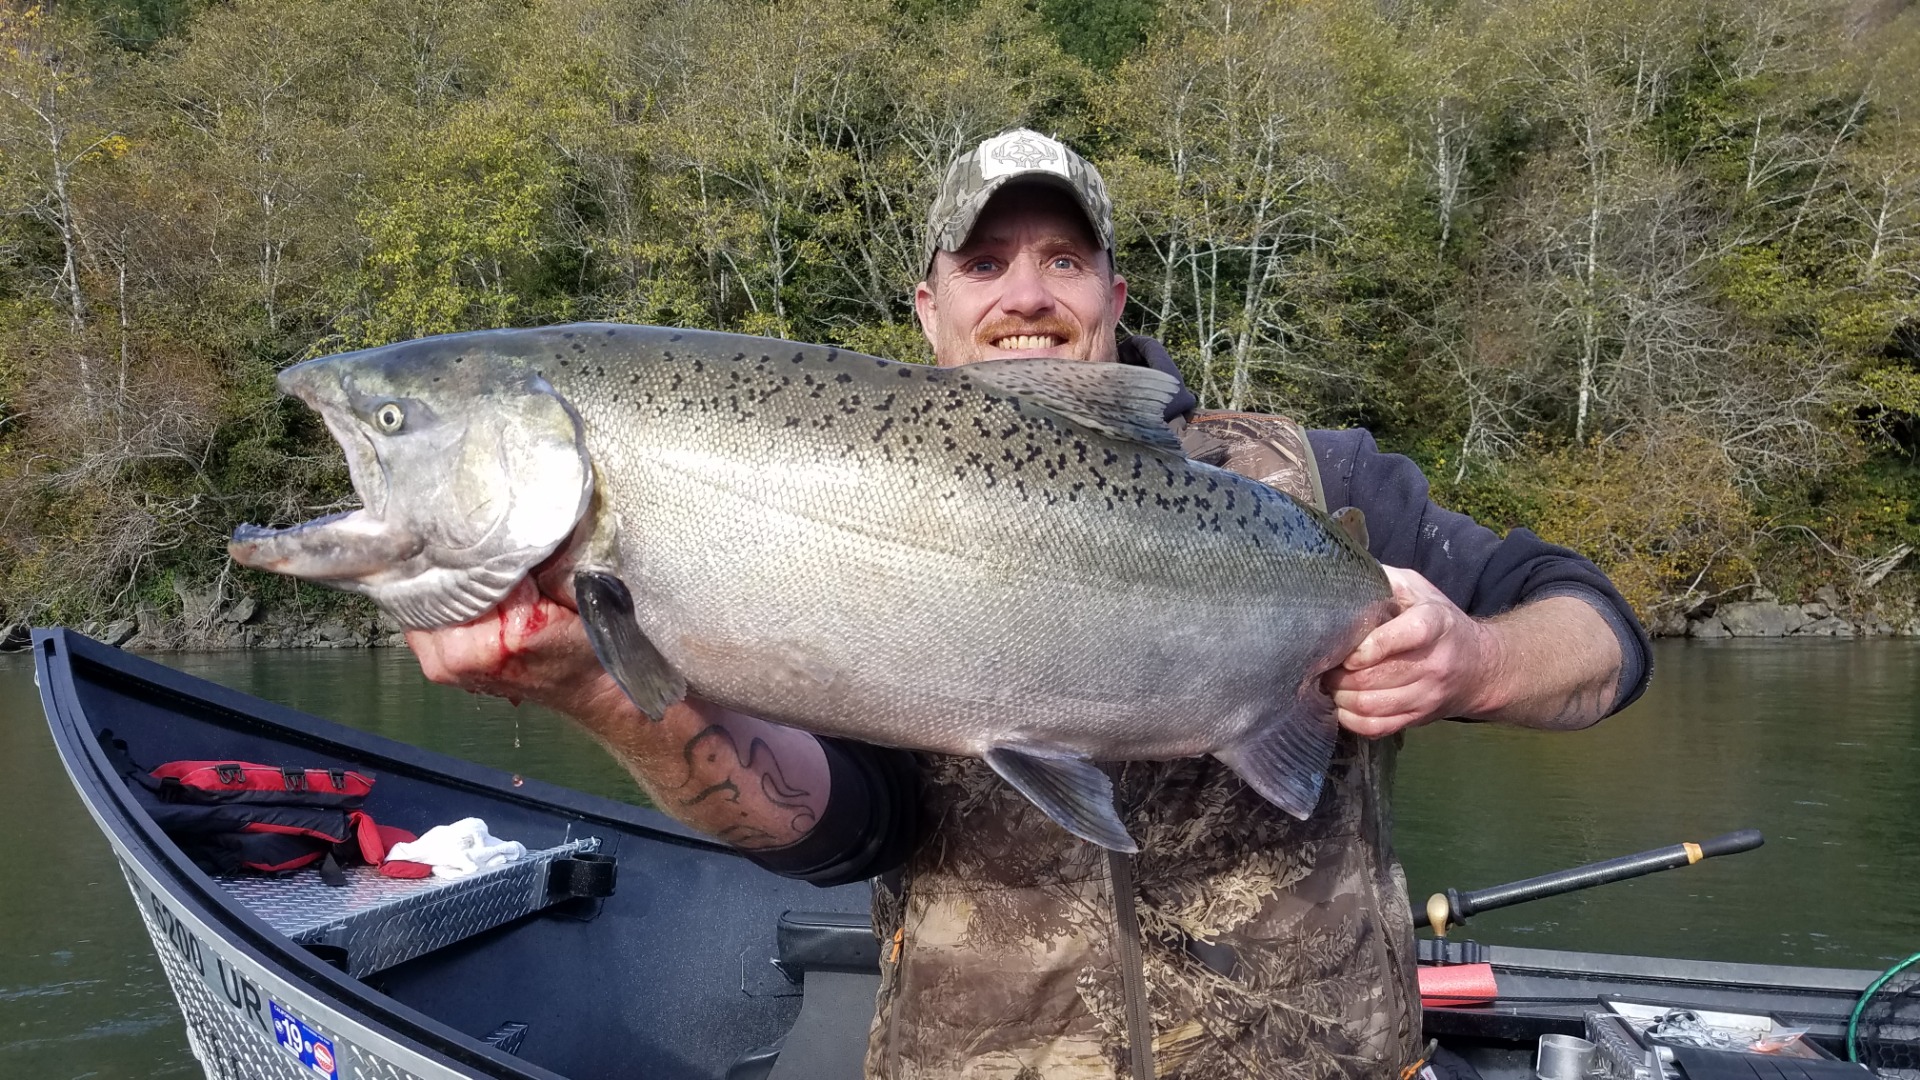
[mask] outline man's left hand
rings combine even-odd
[[[1374,739],[1442,717],[1473,715],[1479,690],[1492,682],[1498,649],[1493,630],[1465,613],[1422,575],[1410,569],[1384,566],[1399,613],[1376,628],[1322,682],[1336,705],[1336,718],[1341,727]]]

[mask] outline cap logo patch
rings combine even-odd
[[[983,180],[992,180],[1006,175],[1039,169],[1068,178],[1064,148],[1055,141],[1028,131],[1017,131],[988,140],[981,148],[980,164]]]

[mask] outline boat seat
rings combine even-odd
[[[879,949],[867,912],[784,912],[777,925],[775,965],[792,981],[803,985],[801,1008],[793,1026],[778,1044],[752,1051],[734,1063],[727,1074],[728,1080],[860,1080],[878,985]]]
[[[455,879],[386,877],[368,865],[347,868],[345,886],[327,886],[317,868],[280,876],[224,875],[216,879],[245,907],[276,930],[335,963],[348,974],[359,979],[567,900],[611,895],[614,877],[612,857],[597,854],[600,840],[589,837],[533,852],[514,862]]]

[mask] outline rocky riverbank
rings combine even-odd
[[[1683,614],[1673,614],[1657,620],[1650,628],[1657,636],[1683,636],[1700,639],[1743,638],[1850,638],[1891,636],[1920,637],[1920,612],[1907,605],[1873,606],[1849,602],[1832,586],[1822,586],[1807,602],[1785,602],[1770,596],[1722,603]]]
[[[199,591],[175,586],[178,603],[163,609],[150,605],[141,605],[132,617],[79,626],[81,633],[133,651],[212,650],[260,648],[356,648],[404,646],[404,636],[398,623],[369,603],[350,599],[323,610],[266,605],[249,595],[229,596],[220,585]],[[26,646],[27,626],[0,627],[0,649]]]
[[[405,646],[399,625],[370,605],[322,611],[272,608],[244,595],[229,599],[214,589],[198,592],[176,588],[179,610],[165,611],[144,605],[134,617],[79,627],[84,634],[137,651],[207,650],[254,648],[357,648]],[[1832,586],[1824,586],[1807,602],[1784,602],[1772,597],[1732,601],[1657,618],[1649,628],[1655,637],[1845,639],[1890,636],[1920,638],[1920,611],[1903,605],[1888,610],[1849,602]],[[26,647],[27,625],[0,627],[0,651]]]

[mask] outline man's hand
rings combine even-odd
[[[592,710],[595,700],[618,688],[601,668],[586,638],[583,625],[572,608],[543,593],[529,578],[518,583],[497,606],[470,623],[428,631],[407,631],[406,639],[429,680],[514,701],[530,700],[573,715]]]
[[[1530,603],[1488,620],[1472,619],[1417,571],[1385,566],[1399,612],[1368,635],[1339,666],[1322,678],[1342,727],[1373,739],[1440,718],[1455,717],[1496,721],[1531,727],[1572,728],[1587,726],[1603,716],[1614,700],[1621,659],[1619,642],[1608,622],[1589,604],[1574,596],[1555,596]]]
[[[1341,726],[1372,739],[1445,716],[1469,715],[1476,703],[1473,696],[1488,680],[1497,648],[1488,626],[1472,619],[1418,572],[1384,566],[1399,612],[1374,630],[1322,682],[1336,704],[1336,718]]]

